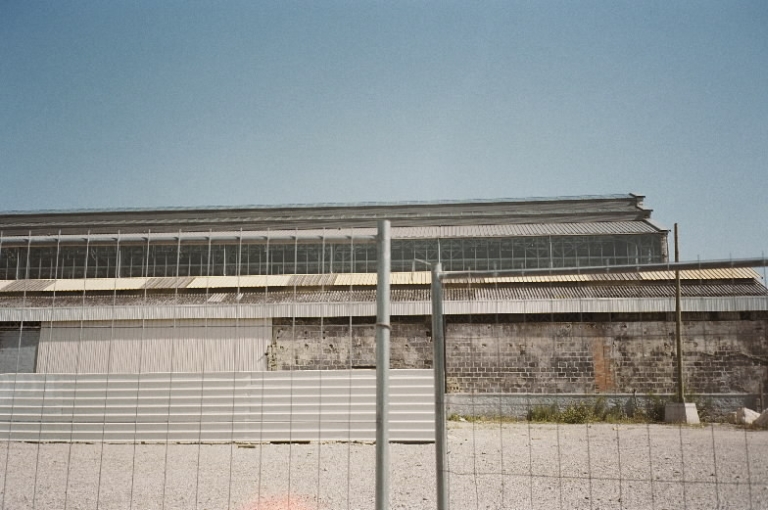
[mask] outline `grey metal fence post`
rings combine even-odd
[[[435,441],[436,463],[437,510],[449,510],[449,490],[446,461],[446,423],[445,400],[445,343],[444,326],[442,284],[440,280],[441,263],[437,262],[432,267],[431,283],[432,305],[432,332],[434,357],[433,362],[434,369],[435,407]]]
[[[376,510],[389,510],[389,429],[388,414],[389,392],[390,344],[390,279],[391,261],[390,238],[390,222],[382,219],[378,224],[377,248],[378,252],[377,267],[377,289],[376,358],[376,469],[375,506]]]

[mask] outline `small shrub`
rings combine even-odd
[[[534,422],[547,422],[558,421],[560,413],[557,404],[553,404],[549,406],[541,405],[537,405],[530,408],[527,414],[527,420]]]
[[[593,419],[597,421],[605,421],[606,416],[609,414],[610,410],[608,406],[606,398],[600,395],[594,402],[592,406],[591,414]]]
[[[648,395],[648,399],[645,405],[645,410],[644,414],[647,421],[660,423],[664,422],[665,412],[665,408],[668,400],[652,393]]]
[[[612,423],[620,423],[629,421],[633,421],[634,417],[629,415],[626,409],[619,402],[615,402],[611,407],[606,410],[605,414],[601,417],[601,421]]]
[[[569,424],[580,424],[589,423],[590,421],[594,421],[593,408],[582,402],[576,405],[572,405],[565,409],[560,415],[560,421]]]

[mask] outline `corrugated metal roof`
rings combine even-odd
[[[431,272],[398,272],[391,274],[390,283],[393,285],[429,285],[431,282]]]
[[[143,288],[146,283],[146,278],[121,278],[115,279],[105,278],[101,279],[87,279],[85,282],[85,291],[101,291],[124,290],[134,290]]]
[[[146,285],[147,278],[119,278],[115,280],[114,290],[126,290],[139,289],[144,288],[145,283]]]
[[[74,295],[70,294],[18,296],[6,295],[0,298],[0,308],[17,308],[23,306],[50,310],[54,307],[107,307],[112,305],[138,307],[203,305],[209,303],[253,305],[278,304],[289,307],[295,304],[318,303],[375,303],[377,291],[373,288],[356,289],[352,290],[333,287],[322,290],[307,290],[296,286],[295,290],[253,291],[205,293],[149,294],[145,298],[143,294],[93,295]],[[509,301],[604,299],[660,298],[671,299],[676,295],[674,283],[660,284],[636,284],[628,285],[618,282],[614,284],[588,285],[540,284],[488,287],[446,287],[444,291],[446,301],[504,302]],[[758,297],[768,303],[768,289],[756,282],[747,283],[684,284],[681,289],[683,297],[689,298],[704,297],[736,297],[747,296]],[[407,288],[391,289],[391,302],[419,302],[430,303],[430,289],[421,287]]]
[[[377,275],[374,273],[346,273],[336,275],[334,285],[339,286],[375,286],[377,281]]]
[[[43,234],[55,233],[72,234],[121,232],[121,237],[131,232],[195,230],[202,231],[221,229],[234,230],[245,226],[253,229],[280,228],[297,228],[374,227],[378,219],[388,219],[396,226],[441,225],[469,225],[507,223],[544,223],[570,221],[630,221],[650,218],[651,211],[643,207],[641,196],[631,195],[544,199],[527,199],[477,200],[453,202],[361,204],[331,204],[308,206],[197,208],[149,210],[115,210],[0,214],[3,232],[23,235],[31,231]]]
[[[7,281],[5,285],[0,285],[0,292],[12,292],[16,293],[45,291],[55,280],[17,280],[15,281]]]
[[[39,291],[54,292],[91,291],[135,290],[141,289],[145,284],[147,279],[143,278],[121,278],[117,279],[105,278],[97,279],[71,279],[49,280],[47,287],[35,289]]]
[[[58,306],[49,308],[5,307],[0,308],[0,321],[93,321],[157,319],[244,319],[286,317],[330,317],[375,316],[375,301],[357,301],[349,302],[319,301],[295,302],[287,303],[178,305],[174,304],[154,304],[142,306],[103,305],[93,306]],[[546,298],[490,300],[445,300],[444,309],[447,315],[487,314],[612,313],[653,313],[674,311],[674,297],[593,298],[572,299]],[[683,297],[683,312],[715,312],[768,311],[768,299],[764,296]],[[426,300],[410,301],[392,301],[391,315],[418,316],[430,315],[431,303]]]
[[[267,275],[145,278],[35,280],[0,281],[0,293],[40,292],[101,291],[143,289],[177,289],[293,287],[324,287],[375,286],[378,276],[374,273],[344,273],[317,275]],[[526,276],[514,277],[487,277],[451,279],[446,285],[493,285],[497,284],[617,282],[671,281],[675,278],[674,271],[658,271],[658,272]],[[686,281],[697,280],[707,281],[716,280],[728,281],[737,280],[761,280],[761,275],[751,268],[727,268],[723,269],[689,270],[681,271],[681,279]],[[391,285],[430,285],[431,273],[427,271],[412,272],[395,272],[391,274]]]
[[[629,194],[572,195],[549,197],[515,197],[436,200],[384,201],[340,202],[297,203],[287,203],[267,205],[263,204],[251,204],[235,206],[177,206],[155,207],[98,208],[64,209],[45,209],[36,211],[18,210],[5,211],[1,214],[10,216],[19,215],[64,214],[70,215],[83,214],[140,212],[152,213],[163,212],[202,212],[256,210],[295,209],[337,208],[390,207],[453,205],[482,204],[548,202],[559,202],[592,200],[613,201],[623,201],[631,198],[641,202],[645,195]]]
[[[315,287],[335,285],[335,282],[338,275],[328,274],[323,274],[321,275],[295,275],[291,276],[288,282],[288,286],[292,287],[295,286],[311,286]]]
[[[663,231],[645,220],[635,221],[595,221],[563,223],[521,223],[477,225],[469,224],[438,226],[433,225],[417,226],[392,226],[391,231],[391,239],[483,238],[537,236],[626,235],[656,233]],[[243,243],[264,242],[269,239],[278,240],[283,243],[297,238],[304,241],[315,239],[331,238],[336,242],[346,239],[351,243],[371,243],[377,234],[376,228],[361,227],[355,228],[295,229],[263,230],[217,230],[209,232],[189,232],[135,233],[122,234],[118,237],[121,243],[166,243],[180,241],[185,242],[206,242],[210,237],[218,242],[225,241],[237,242],[242,238]],[[111,244],[119,241],[116,234],[71,234],[58,236],[45,235],[33,237],[34,243],[54,245],[59,242],[66,244],[80,242],[84,243],[88,237],[94,242]],[[27,243],[29,235],[3,236],[3,245],[23,245]]]
[[[152,278],[148,278],[143,287],[147,289],[169,289],[186,288],[196,277],[154,277]]]
[[[234,288],[239,287],[240,277],[234,276],[219,276],[217,277],[195,277],[193,281],[189,283],[186,287],[191,289],[206,288],[219,288],[223,287]]]
[[[659,272],[634,273],[581,274],[563,275],[551,275],[508,277],[485,277],[452,279],[447,283],[484,283],[488,284],[499,283],[533,283],[556,282],[594,282],[617,281],[669,281],[675,279],[675,271],[657,271]],[[722,269],[687,270],[680,271],[681,280],[760,280],[761,276],[754,270],[750,268],[726,268]]]
[[[528,236],[564,235],[588,235],[657,233],[659,230],[645,221],[617,221],[613,222],[565,223],[541,223],[494,225],[429,226],[421,227],[392,227],[392,239],[433,238],[505,237]]]
[[[42,290],[53,292],[58,292],[62,291],[66,292],[79,291],[83,291],[85,288],[85,280],[79,279],[62,279],[56,281]]]
[[[192,282],[185,287],[191,289],[220,288],[239,288],[280,287],[286,287],[290,285],[292,275],[249,275],[245,276],[224,276],[194,277]]]

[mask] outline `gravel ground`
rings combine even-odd
[[[449,460],[452,509],[768,509],[768,431],[747,431],[730,426],[680,427],[657,425],[628,425],[478,424],[454,422],[449,423]],[[3,473],[2,509],[226,509],[241,510],[374,509],[375,446],[339,443],[239,445],[163,445],[3,443],[0,447],[0,468]],[[435,509],[434,445],[392,444],[391,449],[391,507],[398,509]]]

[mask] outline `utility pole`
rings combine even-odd
[[[683,376],[683,353],[682,330],[681,290],[681,285],[680,270],[676,269],[675,273],[676,295],[675,301],[676,313],[676,335],[677,379],[677,402],[685,404],[685,386]],[[679,247],[678,224],[674,223],[675,262],[679,262]]]
[[[682,315],[681,282],[680,269],[676,264],[675,269],[675,327],[677,392],[675,402],[667,403],[665,407],[665,422],[672,423],[698,424],[700,422],[695,403],[685,403],[685,390],[683,364]],[[675,264],[679,263],[679,244],[678,223],[674,224]]]

